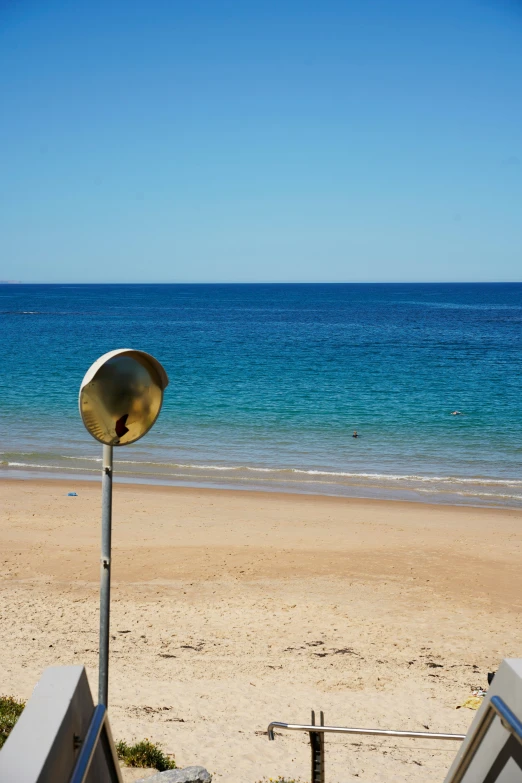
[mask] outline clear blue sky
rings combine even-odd
[[[0,279],[59,282],[522,280],[522,4],[513,0],[357,0],[267,0],[103,1],[6,0],[0,4],[0,65],[2,118],[0,124]]]

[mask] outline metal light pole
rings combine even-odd
[[[85,427],[94,438],[103,444],[102,483],[102,520],[100,598],[99,673],[99,703],[107,707],[108,701],[109,645],[110,635],[110,585],[111,563],[113,448],[135,442],[148,432],[155,422],[161,409],[164,390],[168,384],[168,377],[162,365],[153,357],[145,352],[128,349],[122,349],[104,354],[88,370],[81,384],[79,398],[80,413]]]
[[[106,707],[108,703],[108,683],[109,647],[111,559],[112,515],[112,481],[113,445],[103,445],[102,489],[102,515],[101,550],[100,601],[99,665],[98,702]]]

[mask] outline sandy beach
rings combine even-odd
[[[234,491],[116,484],[114,517],[110,716],[114,737],[130,741],[147,737],[174,753],[178,765],[203,764],[220,781],[250,783],[280,775],[310,780],[307,735],[285,733],[269,744],[265,733],[268,721],[308,722],[311,708],[324,710],[327,724],[456,732],[465,732],[475,713],[459,707],[505,657],[521,655],[521,511]],[[28,698],[44,667],[85,663],[95,693],[97,657],[100,489],[96,482],[2,480],[0,487],[3,525],[0,692]],[[457,748],[451,743],[404,740],[398,742],[327,738],[327,781],[441,781]]]

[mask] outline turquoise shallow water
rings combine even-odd
[[[262,285],[0,286],[0,317],[3,351],[0,385],[0,476],[99,476],[100,447],[84,430],[77,411],[77,392],[85,371],[100,354],[117,347],[136,347],[150,352],[163,362],[171,381],[160,418],[145,440],[117,451],[117,475],[122,479],[490,505],[522,506],[522,284],[385,284],[381,285]],[[450,416],[456,408],[464,415]]]

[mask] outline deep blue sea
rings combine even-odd
[[[84,431],[76,403],[82,377],[93,361],[108,350],[129,346],[150,352],[163,363],[171,380],[157,424],[142,441],[116,450],[115,477],[124,480],[275,490],[486,505],[522,506],[522,284],[388,284],[260,285],[0,285],[0,320],[2,336],[2,366],[0,380],[0,477],[50,476],[99,477],[101,446]]]

